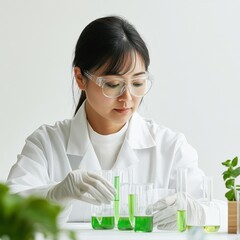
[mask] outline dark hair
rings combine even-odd
[[[145,64],[145,67],[147,72],[150,61],[148,50],[144,41],[134,27],[124,19],[116,16],[110,16],[97,19],[88,24],[82,32],[77,42],[75,50],[75,54],[73,62],[73,67],[79,67],[83,76],[86,71],[94,71],[107,64],[104,74],[116,74],[124,70],[125,72],[129,71],[124,64],[129,57],[129,55],[133,62],[137,52]],[[86,98],[85,91],[82,91],[80,98],[75,111],[75,115]]]

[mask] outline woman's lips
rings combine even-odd
[[[131,108],[118,108],[120,109],[115,109],[117,112],[122,113],[128,113],[129,112]]]

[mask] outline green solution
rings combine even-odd
[[[118,223],[119,217],[119,200],[114,200],[114,214],[116,225]]]
[[[130,221],[129,217],[119,217],[118,224],[117,226],[119,230],[133,230],[133,228]]]
[[[115,176],[114,179],[114,185],[116,192],[115,196],[114,197],[114,215],[116,224],[118,223],[119,217],[119,200],[120,184],[120,180],[119,176]]]
[[[199,228],[198,227],[202,228],[205,232],[210,233],[218,232],[219,228],[220,230],[220,225],[212,226],[214,225],[209,226],[211,225],[207,226],[190,226],[192,225],[188,226],[190,225],[187,226],[188,230],[189,230],[194,227],[195,227]]]
[[[119,230],[133,230],[134,220],[134,194],[129,194],[128,197],[128,207],[129,217],[125,217],[121,216],[119,218],[118,223],[117,225]]]
[[[218,232],[218,231],[220,227],[220,225],[213,225],[209,226],[204,226],[204,231],[209,233]]]
[[[132,226],[134,226],[134,201],[135,199],[134,194],[130,194],[128,195],[128,199],[129,215],[129,219]]]
[[[187,227],[186,220],[186,210],[178,210],[177,213],[177,227],[180,232],[184,232],[185,231]]]
[[[152,232],[153,228],[153,216],[135,216],[135,222],[134,231],[137,232]]]
[[[113,229],[115,225],[115,223],[114,216],[99,217],[101,218],[94,216],[93,215],[91,220],[92,228],[96,230],[107,229]]]

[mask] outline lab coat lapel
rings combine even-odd
[[[145,120],[141,117],[140,117],[138,113],[134,113],[134,114],[130,120],[128,129],[126,133],[126,137],[123,143],[122,147],[120,151],[117,159],[113,167],[114,168],[125,168],[135,164],[139,162],[141,158],[140,159],[140,155],[137,155],[138,150],[140,153],[141,149],[144,149],[154,147],[156,146],[156,143],[152,136],[152,135],[147,125]]]
[[[87,150],[83,156],[79,156],[73,155],[68,154],[68,157],[72,170],[83,169],[81,170],[92,171],[101,170],[101,167],[98,159],[96,155],[92,145],[90,144]]]
[[[72,120],[69,139],[67,148],[67,152],[71,166],[75,168],[79,168],[87,170],[100,170],[101,167],[89,138],[88,128],[85,110],[85,104],[83,104],[76,115]],[[129,126],[126,135],[125,139],[118,155],[118,157],[113,167],[114,168],[125,168],[137,163],[140,159],[136,152],[142,149],[149,148],[156,146],[156,144],[148,127],[146,121],[139,116],[138,113],[134,113],[129,123]]]
[[[88,171],[101,169],[101,167],[89,138],[88,128],[85,110],[85,102],[78,111],[74,118],[73,118],[71,123],[69,139],[67,147],[67,153],[70,164],[72,168],[72,170],[79,169],[83,169]]]
[[[92,144],[90,144],[80,163],[79,168],[79,169],[83,169],[89,171],[101,170],[101,167],[98,159],[96,155],[93,147]]]
[[[118,157],[113,167],[113,169],[115,168],[119,169],[123,169],[133,165],[140,161],[139,160],[139,159],[134,151],[134,149],[132,149],[127,140],[125,140],[122,146],[118,155]]]

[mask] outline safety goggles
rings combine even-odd
[[[109,98],[116,98],[122,95],[126,89],[128,89],[132,96],[139,97],[143,97],[150,89],[152,85],[152,79],[148,73],[145,73],[138,76],[133,77],[130,81],[126,81],[126,80],[118,76],[111,76],[97,77],[93,75],[88,72],[84,72],[86,77],[94,82],[100,87],[102,88],[102,91],[103,95]]]

